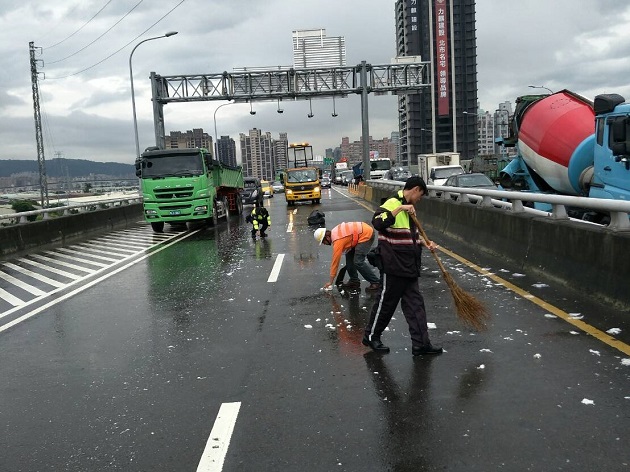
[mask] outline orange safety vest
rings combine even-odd
[[[363,225],[366,223],[356,222],[344,222],[334,227],[331,231],[331,241],[333,242],[337,240],[352,235],[352,240],[351,247],[355,247],[358,243],[360,235],[363,233]]]

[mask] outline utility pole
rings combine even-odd
[[[41,117],[39,101],[39,91],[38,82],[37,61],[35,58],[35,49],[34,42],[29,42],[30,58],[33,102],[34,108],[35,134],[36,134],[37,153],[40,185],[40,199],[42,208],[48,207],[49,202],[47,180],[44,151]]]

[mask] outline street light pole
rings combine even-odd
[[[214,159],[218,159],[218,139],[217,132],[216,115],[217,111],[224,106],[235,104],[237,102],[228,102],[223,104],[222,104],[217,107],[214,112],[213,118],[214,124],[214,128],[215,152]]]
[[[545,86],[540,86],[530,85],[527,87],[537,89],[544,89],[548,91],[552,94],[554,93],[553,91]]]
[[[170,37],[179,33],[175,31],[171,31],[166,33],[163,35],[146,39],[138,43],[132,50],[129,57],[129,68],[130,76],[131,92],[133,115],[134,131],[136,151],[136,159],[140,158],[139,138],[138,135],[137,119],[135,101],[135,95],[133,79],[132,64],[132,58],[133,54],[138,47],[145,42],[166,37]]]

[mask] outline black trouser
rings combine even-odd
[[[265,230],[268,228],[268,224],[266,220],[258,222],[258,229],[260,232],[261,236],[265,234]],[[254,237],[256,236],[256,232],[257,230],[253,228],[252,231],[252,237]]]
[[[426,313],[423,297],[419,289],[418,278],[400,277],[388,274],[383,274],[383,285],[376,302],[373,306],[369,322],[365,330],[365,335],[371,340],[379,338],[389,323],[400,301],[402,310],[409,327],[409,331],[413,346],[426,346],[430,344],[428,333]]]

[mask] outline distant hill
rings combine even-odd
[[[71,178],[88,176],[93,174],[124,178],[135,177],[135,168],[134,164],[127,164],[112,162],[98,162],[80,159],[66,159],[54,158],[46,161],[46,175],[49,177],[63,177],[67,176]],[[29,172],[39,173],[38,161],[29,160],[0,160],[0,177],[8,177],[14,174]]]

